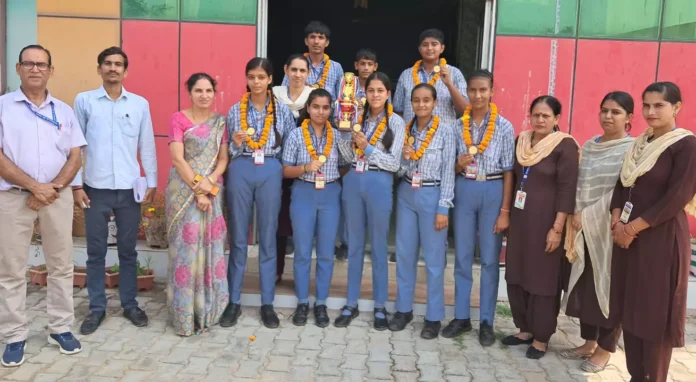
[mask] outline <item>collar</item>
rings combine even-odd
[[[36,106],[28,99],[20,87],[14,93],[14,101],[19,102],[27,102],[31,105]],[[42,104],[38,107],[39,109],[49,104],[55,104],[55,98],[53,97],[52,96],[48,90],[45,91],[47,95],[45,99]]]
[[[311,67],[313,67],[314,66],[310,55],[307,55],[306,59],[310,66]],[[319,64],[318,67],[322,67],[326,62],[325,58],[322,58],[322,59]]]
[[[428,73],[427,71],[426,73],[425,66],[422,64],[422,60],[420,65],[419,72],[422,72],[428,76],[431,76],[435,74],[434,72]],[[438,61],[440,60],[438,57]]]
[[[423,131],[418,131],[417,126],[417,120],[414,120],[414,121],[411,127],[411,132],[409,133],[413,136],[417,135],[419,136],[424,133],[427,132],[432,125],[434,118],[434,114],[433,114],[430,119]]]
[[[485,116],[480,125],[477,125],[473,119],[472,117],[471,122],[471,124],[472,128],[479,129],[484,126],[487,126],[487,124],[490,119],[490,112],[491,114],[490,107],[489,109]]]
[[[98,98],[100,98],[105,97],[110,99],[110,98],[103,85],[98,89],[97,90],[98,94]],[[117,98],[116,102],[122,98],[126,98],[127,99],[129,94],[123,85],[121,95]]]

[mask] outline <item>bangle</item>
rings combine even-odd
[[[72,191],[82,190],[83,188],[83,186],[73,186],[72,189]]]
[[[619,222],[618,220],[611,223],[611,230],[613,230]]]
[[[626,227],[624,224],[623,229],[623,233],[627,236],[632,238],[636,238],[638,236],[636,235],[629,235],[626,231]]]
[[[553,232],[557,234],[562,234],[562,230],[563,232],[562,228],[559,232],[559,230],[556,230],[555,224],[554,227],[552,227]]]
[[[633,226],[632,222],[628,222],[630,223],[628,224],[633,231],[635,232],[635,236],[638,236],[638,232],[639,233],[635,227]]]
[[[554,222],[553,226],[556,227],[556,225],[560,225],[562,228],[564,225],[564,223],[562,222]]]
[[[510,212],[510,210],[509,209],[505,209],[501,208],[500,211],[505,212]]]

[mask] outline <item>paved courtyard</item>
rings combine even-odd
[[[505,347],[498,342],[492,347],[484,349],[478,343],[476,330],[453,340],[441,338],[429,341],[422,340],[419,336],[423,318],[418,316],[404,331],[396,333],[374,331],[371,327],[371,312],[361,314],[348,329],[327,328],[321,329],[310,323],[304,327],[296,327],[288,320],[292,309],[279,309],[281,328],[270,330],[261,325],[257,307],[245,307],[237,326],[227,329],[217,327],[199,336],[181,338],[175,335],[167,324],[166,298],[161,284],[153,291],[140,294],[139,302],[151,319],[149,327],[137,329],[122,317],[116,290],[109,290],[108,316],[98,331],[90,336],[79,336],[78,325],[89,309],[86,290],[75,289],[76,322],[73,329],[82,342],[84,350],[75,356],[61,356],[56,348],[47,344],[46,289],[30,285],[27,301],[30,330],[27,351],[27,361],[19,369],[0,368],[0,380],[5,381],[215,381],[371,381],[375,380],[418,381],[627,381],[629,376],[625,368],[625,356],[620,350],[605,371],[596,375],[582,373],[578,367],[581,361],[567,361],[556,355],[559,349],[582,343],[577,324],[563,316],[559,321],[559,331],[553,336],[548,354],[538,362],[524,358],[525,347]],[[687,325],[687,345],[685,349],[675,349],[670,374],[674,381],[696,381],[696,318],[692,314]],[[499,338],[515,331],[507,305],[499,304],[496,328]],[[339,312],[334,311],[329,313],[334,318]]]

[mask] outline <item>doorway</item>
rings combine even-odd
[[[268,0],[267,56],[274,64],[275,83],[279,83],[283,76],[283,63],[291,54],[307,52],[304,42],[304,28],[309,21],[316,20],[321,21],[328,25],[332,33],[327,53],[331,59],[340,63],[345,71],[354,72],[353,64],[356,52],[361,48],[369,48],[375,51],[379,57],[380,70],[396,81],[403,70],[411,66],[420,58],[417,49],[419,33],[428,28],[438,28],[444,32],[446,49],[443,56],[449,64],[457,67],[466,75],[480,66],[484,25],[485,1],[475,0],[306,0],[300,1]]]

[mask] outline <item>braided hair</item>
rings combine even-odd
[[[273,120],[272,129],[274,133],[275,141],[274,149],[279,148],[283,140],[277,129],[277,103],[272,92],[272,83],[269,83],[267,91],[268,91],[269,102],[271,103]],[[273,68],[272,63],[269,59],[260,57],[255,57],[248,62],[245,69],[245,74],[248,74],[252,70],[260,68],[264,70],[269,77],[272,77],[273,73]],[[248,85],[246,86],[247,92],[251,91]]]
[[[386,151],[389,153],[394,140],[394,135],[393,131],[389,127],[389,118],[388,114],[389,100],[388,98],[385,103],[386,124],[386,128],[383,136],[382,137],[382,143]],[[374,80],[382,82],[388,92],[391,92],[392,88],[390,79],[385,73],[381,72],[375,72],[368,77],[365,84],[365,89],[367,90],[370,83]],[[370,107],[369,102],[365,102],[362,119],[364,123],[367,119]]]

